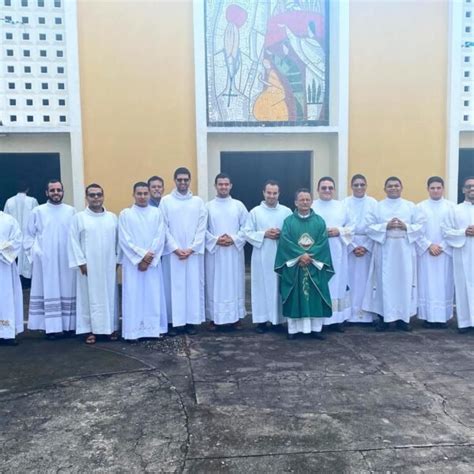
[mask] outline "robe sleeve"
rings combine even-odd
[[[161,201],[160,205],[158,209],[162,215],[163,219],[165,235],[165,243],[163,251],[164,255],[170,254],[179,248],[176,241],[171,233],[169,226],[169,219],[167,206],[165,201]]]
[[[163,217],[160,211],[159,218],[157,228],[155,231],[155,238],[154,238],[150,249],[155,255],[150,266],[155,267],[159,264],[162,255],[164,250],[166,239],[166,234],[164,222]]]
[[[340,239],[344,246],[348,246],[351,244],[354,233],[355,227],[355,223],[349,214],[348,209],[344,206],[345,221],[344,226],[338,227],[339,233],[338,239]]]
[[[120,246],[124,254],[134,265],[138,265],[149,250],[140,247],[134,244],[131,232],[130,233],[128,218],[127,218],[126,210],[120,214],[119,221],[119,238]]]
[[[263,245],[265,237],[265,230],[261,231],[257,230],[257,226],[256,213],[251,211],[248,216],[244,229],[245,235],[247,242],[253,246],[260,249]]]
[[[12,209],[10,205],[11,201],[12,200],[8,199],[5,204],[4,208],[4,212],[7,214],[12,215]]]
[[[207,222],[208,216],[208,212],[203,202],[202,202],[200,207],[199,214],[198,222],[196,230],[193,241],[190,248],[192,249],[194,253],[202,255],[204,254],[206,243]]]
[[[424,254],[428,249],[432,243],[427,237],[426,233],[427,219],[425,219],[419,236],[417,240],[416,241],[416,250],[418,255],[420,256]],[[416,206],[419,211],[419,212],[423,212],[422,209],[421,205],[417,205],[419,206]]]
[[[367,236],[373,241],[383,244],[386,240],[387,226],[387,222],[378,223],[378,214],[377,209],[372,209],[374,210],[369,211],[366,217],[365,221],[367,232]]]
[[[412,213],[411,222],[406,224],[407,228],[407,232],[408,242],[411,244],[416,243],[422,234],[427,218],[425,213],[418,207],[412,204]]]
[[[18,222],[13,218],[7,220],[11,221],[10,231],[7,240],[3,241],[0,241],[0,261],[8,265],[10,265],[14,263],[21,249],[22,243],[22,236],[20,228]]]
[[[467,236],[465,235],[466,229],[464,228],[459,228],[456,221],[455,208],[451,208],[441,225],[442,234],[447,245],[453,248],[462,248],[466,244]]]
[[[69,268],[74,268],[78,267],[87,263],[86,257],[83,251],[81,244],[81,233],[83,229],[81,224],[80,216],[77,215],[73,217],[72,222],[69,233],[68,240],[68,252]]]
[[[38,213],[34,209],[30,216],[26,227],[26,231],[23,242],[23,246],[25,253],[25,255],[30,264],[33,262],[33,252],[35,251],[40,255],[41,251],[38,241],[36,243],[38,231],[39,222],[38,224],[39,217]]]
[[[248,211],[242,203],[239,203],[239,229],[237,233],[230,235],[233,241],[235,246],[239,251],[242,250],[246,242],[244,227],[247,220],[248,215]]]

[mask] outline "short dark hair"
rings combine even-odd
[[[163,186],[164,186],[164,182],[163,178],[160,177],[155,175],[155,176],[150,177],[147,181],[148,188],[150,186],[151,182],[156,181],[160,181],[162,185]]]
[[[17,188],[16,186],[17,192],[22,192],[26,193],[29,189],[29,184],[24,180],[19,180],[17,183]]]
[[[46,184],[46,191],[48,191],[50,183],[51,184],[56,183],[60,183],[61,185],[62,190],[64,190],[64,188],[63,183],[59,180],[61,179],[55,179],[53,178],[49,180],[48,181]]]
[[[278,186],[279,191],[280,189],[280,185],[278,181],[271,179],[270,179],[266,181],[263,186],[263,190],[264,192],[267,186],[267,185]]]
[[[437,176],[431,176],[427,181],[427,187],[428,187],[433,183],[441,183],[444,188],[444,181],[441,177]]]
[[[214,184],[217,184],[218,179],[227,179],[231,182],[232,182],[230,176],[227,174],[222,172],[218,174],[217,174],[214,181]]]
[[[355,180],[360,179],[364,181],[367,185],[367,180],[365,176],[361,174],[356,174],[352,176],[350,184],[352,185],[353,184]]]
[[[468,176],[464,178],[463,183],[463,187],[465,187],[468,180],[474,180],[474,176]]]
[[[329,181],[333,183],[334,187],[336,187],[336,186],[335,182],[333,178],[329,176],[324,176],[320,178],[317,185],[317,188],[318,190],[322,181]]]
[[[191,178],[191,174],[189,170],[185,167],[180,167],[175,170],[173,178],[175,180],[179,174],[185,174],[189,176],[189,178]]]
[[[89,189],[92,188],[97,188],[101,189],[102,192],[104,192],[103,187],[96,183],[90,183],[85,189],[85,194],[87,195]]]
[[[295,193],[295,202],[298,198],[299,194],[304,193],[309,193],[311,196],[311,193],[309,189],[303,187],[298,189],[297,190]]]
[[[135,193],[136,189],[139,187],[144,187],[148,188],[148,184],[146,182],[140,181],[138,182],[136,182],[133,186],[133,193]]]
[[[401,179],[395,176],[391,176],[386,179],[384,184],[384,188],[386,187],[388,182],[391,181],[395,181],[399,182],[402,187],[402,183]]]

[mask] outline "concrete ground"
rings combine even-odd
[[[474,473],[474,332],[459,335],[453,327],[444,330],[424,329],[418,323],[412,333],[395,332],[377,333],[370,327],[352,326],[343,334],[329,332],[324,342],[302,336],[290,342],[281,331],[257,335],[247,319],[241,331],[211,332],[204,325],[197,335],[134,343],[100,341],[94,346],[86,346],[80,337],[48,341],[35,332],[22,335],[18,347],[0,347],[0,473],[49,472],[190,472],[252,472],[343,473],[393,472]]]

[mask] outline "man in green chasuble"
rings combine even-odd
[[[311,209],[312,199],[309,189],[299,189],[295,196],[296,211],[285,219],[279,241],[275,264],[275,270],[280,276],[280,289],[283,305],[283,315],[288,318],[288,339],[293,339],[296,333],[310,333],[315,339],[324,339],[321,333],[323,318],[332,316],[332,306],[328,283],[334,273],[331,258],[325,221]]]

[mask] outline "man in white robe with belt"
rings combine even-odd
[[[206,279],[206,318],[216,326],[227,325],[235,325],[246,315],[245,300],[245,268],[244,247],[246,242],[244,228],[248,216],[248,212],[243,203],[231,197],[230,192],[232,188],[230,177],[224,173],[219,173],[215,178],[216,197],[207,204],[208,218],[206,237],[205,271]]]
[[[204,268],[205,237],[207,222],[207,211],[204,203],[200,197],[194,196],[189,190],[191,179],[191,172],[186,168],[182,167],[175,170],[174,179],[176,187],[172,192],[161,199],[160,206],[167,232],[165,254],[163,258],[163,264],[165,275],[165,286],[168,312],[172,326],[168,335],[175,335],[177,330],[186,332],[191,335],[197,333],[196,326],[205,321]]]
[[[459,333],[465,333],[470,328],[474,328],[474,176],[470,176],[464,179],[463,186],[463,192],[466,200],[450,210],[442,225],[443,236],[448,245],[453,248],[454,277],[456,300],[456,314]]]
[[[351,314],[347,321],[351,323],[373,323],[375,315],[362,309],[362,305],[367,283],[370,263],[372,254],[373,242],[367,235],[365,219],[369,212],[373,212],[377,204],[376,200],[366,194],[367,186],[367,180],[362,174],[357,174],[352,177],[351,182],[352,195],[345,198],[343,202],[354,225],[354,234],[351,242],[348,247],[349,252],[348,257],[349,285],[351,293]]]
[[[245,227],[246,240],[252,245],[251,270],[251,296],[252,318],[253,323],[257,324],[256,333],[264,333],[268,328],[267,323],[273,326],[277,326],[283,323],[281,296],[279,292],[278,274],[274,271],[274,267],[279,238],[285,218],[292,214],[291,210],[278,202],[280,191],[279,185],[276,181],[270,180],[264,184],[263,193],[264,200],[257,206],[250,211]]]
[[[18,222],[12,216],[0,211],[0,345],[17,345],[16,335],[23,332],[23,298],[21,284],[16,259],[22,246],[22,236]]]
[[[415,245],[422,232],[424,217],[416,207],[414,203],[401,198],[403,186],[401,180],[397,177],[391,176],[385,181],[384,188],[387,197],[378,203],[374,212],[370,212],[367,217],[367,234],[374,242],[373,254],[369,271],[369,276],[363,303],[363,309],[377,314],[381,317],[377,322],[377,331],[385,331],[389,323],[396,322],[399,329],[411,332],[410,319],[417,311],[417,266]]]
[[[346,208],[342,202],[334,199],[335,193],[335,183],[332,177],[327,176],[322,178],[318,181],[317,190],[319,199],[313,201],[312,208],[314,212],[323,218],[326,223],[333,267],[335,272],[329,283],[329,287],[332,303],[332,317],[324,319],[323,326],[331,326],[335,330],[339,332],[344,332],[344,322],[348,320],[351,314],[351,305],[349,281],[348,256],[348,247],[352,241],[353,227],[350,217]]]
[[[18,186],[18,193],[14,196],[8,199],[4,207],[4,212],[12,216],[18,221],[23,237],[25,236],[29,218],[33,209],[38,206],[38,201],[33,197],[27,195],[29,188],[27,184],[21,181]],[[18,257],[18,267],[20,276],[27,280],[31,278],[31,264],[26,256],[22,244]],[[26,282],[26,286],[30,286],[30,282]]]
[[[85,194],[87,205],[85,210],[77,213],[73,219],[69,235],[68,247],[70,268],[76,269],[77,293],[77,303],[76,334],[87,334],[85,344],[95,344],[97,335],[108,335],[110,340],[117,340],[118,320],[118,298],[116,271],[118,260],[117,216],[103,208],[104,198],[104,191],[100,185],[93,183],[86,187]]]
[[[425,215],[426,219],[421,236],[417,242],[418,266],[418,318],[424,321],[425,327],[444,327],[453,314],[454,287],[452,257],[452,248],[448,246],[442,235],[441,225],[451,210],[455,207],[453,203],[443,198],[444,190],[444,180],[438,176],[428,178],[427,187],[429,198],[419,203],[418,208]]]
[[[165,242],[165,229],[161,212],[155,207],[149,205],[150,192],[146,182],[136,182],[133,189],[134,204],[120,213],[118,225],[120,247],[123,253],[122,262],[122,337],[128,341],[135,341],[141,338],[157,338],[167,331],[167,315],[161,261],[161,257]]]
[[[24,244],[26,254],[32,264],[32,279],[29,310],[28,329],[45,331],[47,338],[52,340],[58,336],[75,331],[76,309],[76,276],[75,271],[69,268],[67,245],[69,231],[75,211],[73,207],[63,203],[64,191],[62,183],[58,180],[50,180],[47,185],[46,194],[48,202],[33,209],[28,224]]]

